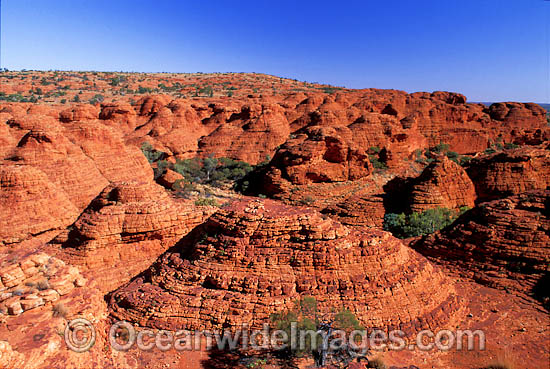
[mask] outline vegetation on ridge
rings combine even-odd
[[[389,213],[384,216],[384,229],[390,232],[395,236],[399,238],[406,238],[420,236],[433,233],[450,225],[461,215],[471,208],[466,207],[462,207],[457,211],[451,209],[441,208],[428,209],[422,212],[414,212],[410,214],[400,213],[401,214]]]
[[[281,349],[281,356],[289,358],[312,356],[316,367],[323,367],[332,365],[345,366],[354,359],[362,357],[360,353],[353,352],[351,345],[340,349],[332,349],[329,342],[325,342],[323,338],[324,334],[330,340],[338,340],[333,334],[336,330],[348,333],[355,330],[364,330],[358,320],[352,312],[346,309],[323,316],[318,309],[318,304],[315,298],[305,296],[296,301],[292,309],[273,314],[269,317],[275,329],[284,331],[288,337],[292,337],[292,331],[300,344]]]

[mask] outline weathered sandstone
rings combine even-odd
[[[53,184],[41,170],[28,165],[0,165],[0,247],[20,242],[33,237],[43,238],[46,242],[59,231],[72,223],[78,216],[78,210],[63,191],[57,185]]]
[[[325,312],[333,308],[349,308],[367,327],[400,328],[408,332],[448,323],[458,307],[453,283],[425,259],[406,247],[388,233],[365,228],[348,228],[310,209],[291,207],[269,200],[263,201],[247,199],[234,203],[216,214],[160,257],[148,270],[111,294],[110,307],[115,318],[129,320],[139,325],[160,328],[204,328],[233,329],[244,323],[256,326],[268,321],[270,314],[290,307],[299,296],[308,295],[315,297]]]
[[[427,209],[442,207],[442,208],[457,209],[464,206],[473,207],[475,203],[476,195],[474,185],[464,169],[460,165],[442,156],[426,167],[420,176],[413,180],[410,196],[410,210],[416,212],[421,212]]]
[[[473,209],[467,212],[448,228],[422,238],[412,243],[412,247],[428,257],[434,262],[445,264],[451,269],[482,283],[495,287],[504,288],[530,294],[540,279],[549,272],[550,252],[550,190],[532,191],[480,204]]]
[[[73,264],[81,266],[84,271],[93,276],[94,280],[102,291],[109,291],[123,283],[147,268],[158,256],[194,227],[202,222],[214,209],[210,207],[196,207],[192,202],[173,198],[159,185],[149,182],[134,181],[113,183],[105,188],[80,216],[67,232],[57,237],[53,242],[63,246],[59,251],[60,257]]]
[[[474,183],[478,197],[483,201],[521,193],[531,190],[543,190],[550,186],[550,150],[542,148],[532,147],[524,147],[516,149],[507,150],[489,155],[482,155],[473,159],[468,163],[467,170],[468,174]]]

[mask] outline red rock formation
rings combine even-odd
[[[290,207],[271,200],[261,201],[248,199],[233,204],[217,213],[159,258],[149,270],[112,294],[110,305],[114,318],[128,320],[143,326],[170,328],[235,328],[244,323],[257,326],[268,320],[270,314],[290,306],[301,294],[315,297],[323,310],[346,307],[357,315],[366,327],[398,327],[409,332],[428,325],[432,327],[447,323],[457,308],[453,283],[423,258],[406,247],[388,233],[364,228],[350,229],[310,209]],[[421,286],[432,286],[427,290]]]
[[[274,154],[278,146],[286,142],[291,134],[297,134],[311,126],[333,127],[341,139],[350,147],[366,149],[373,146],[384,150],[386,164],[394,169],[406,165],[404,161],[413,157],[414,151],[443,142],[450,144],[452,150],[461,153],[475,153],[485,149],[499,138],[504,142],[539,143],[548,135],[544,109],[535,104],[501,103],[488,107],[481,104],[467,104],[463,95],[445,92],[407,94],[403,91],[374,89],[356,90],[340,89],[331,94],[316,92],[310,86],[305,92],[293,93],[288,87],[274,97],[262,90],[262,96],[242,94],[237,98],[220,97],[176,99],[168,95],[141,96],[136,103],[128,96],[103,103],[100,113],[95,106],[78,104],[72,107],[66,107],[25,104],[25,114],[54,117],[63,122],[87,121],[98,118],[106,125],[121,131],[127,141],[138,146],[146,140],[170,156],[182,158],[196,156],[226,156],[255,164]],[[85,94],[93,94],[95,86],[87,85]],[[257,76],[257,83],[271,79],[266,76]],[[97,86],[109,87],[104,80],[97,80]],[[231,75],[227,79],[239,80],[242,76]],[[225,79],[226,77],[209,76],[204,79],[214,78]],[[11,109],[13,104],[5,104]]]
[[[478,197],[482,200],[488,200],[507,196],[515,194],[520,194],[526,191],[540,189],[544,190],[550,186],[550,150],[541,148],[524,147],[510,150],[506,150],[489,155],[483,155],[475,158],[470,161],[466,169],[475,186]]]
[[[8,122],[8,137],[12,138],[13,147],[4,148],[3,159],[7,159],[6,164],[24,164],[38,169],[44,173],[50,181],[60,189],[79,210],[83,210],[89,203],[110,182],[134,179],[139,180],[152,180],[153,176],[152,169],[138,148],[125,145],[120,132],[95,121],[88,120],[84,122],[72,123],[60,123],[50,116],[22,114],[14,109],[12,118]]]
[[[310,183],[329,182],[340,182],[359,179],[368,175],[372,170],[372,166],[366,153],[359,148],[351,147],[339,136],[334,128],[315,126],[307,129],[307,135],[302,134],[288,141],[276,154],[270,164],[270,168],[263,180],[267,185],[264,193],[272,194],[281,192],[291,184],[305,185]]]
[[[26,132],[8,155],[9,161],[36,167],[45,173],[49,180],[63,190],[74,205],[80,210],[84,209],[87,205],[109,182],[102,175],[94,161],[84,154],[80,148],[69,140],[63,133],[63,127],[52,118],[39,117],[18,118],[11,123],[14,127],[15,134],[21,134],[21,131]]]
[[[123,138],[119,131],[106,126],[96,121],[83,124],[65,125],[66,131],[65,135],[76,145],[80,146],[83,153],[88,157],[92,159],[100,173],[107,181],[112,182],[128,181],[132,180],[141,181],[151,181],[153,178],[153,172],[150,165],[145,157],[139,149],[129,145],[125,145]]]
[[[322,210],[322,213],[329,215],[332,218],[337,220],[343,224],[347,225],[371,227],[381,229],[383,226],[383,221],[385,213],[384,200],[383,195],[379,194],[373,195],[360,195],[352,196],[343,201],[328,207]]]
[[[550,190],[529,192],[481,204],[466,213],[448,228],[412,243],[413,248],[428,256],[432,261],[445,264],[451,269],[482,283],[495,287],[506,288],[529,294],[539,280],[548,270],[550,259]]]
[[[11,136],[10,131],[7,125],[2,123],[9,120],[10,114],[4,113],[0,113],[0,157],[3,157],[8,154],[12,147],[14,147],[16,144],[15,138]]]
[[[78,216],[78,210],[69,199],[63,190],[49,181],[48,177],[40,170],[27,165],[1,165],[0,170],[0,246],[8,246],[35,237],[47,242],[56,235],[59,231],[72,223]]]
[[[548,262],[548,142],[550,135],[543,110],[536,104],[502,103],[489,106],[467,103],[463,95],[443,92],[408,94],[402,91],[333,89],[331,94],[320,92],[323,87],[262,75],[159,75],[125,74],[124,88],[135,90],[141,86],[165,91],[167,95],[122,95],[109,85],[116,74],[59,72],[64,80],[58,81],[57,72],[4,72],[0,92],[29,94],[35,76],[55,82],[42,88],[47,93],[38,103],[0,103],[0,362],[0,367],[149,367],[165,365],[166,354],[127,353],[111,353],[105,335],[108,320],[104,294],[137,277],[112,295],[110,303],[114,316],[157,327],[234,327],[243,322],[261,324],[271,313],[286,308],[301,295],[314,295],[324,309],[349,307],[367,327],[401,328],[410,331],[452,322],[465,297],[473,317],[461,320],[459,327],[481,328],[513,347],[531,368],[547,362],[548,331],[540,331],[540,322],[547,318],[538,306],[523,298],[463,281],[459,287],[426,260],[389,235],[363,226],[380,226],[384,209],[381,185],[395,176],[419,169],[412,160],[417,149],[447,142],[457,153],[478,153],[498,141],[542,146],[538,149],[524,148],[474,159],[467,170],[481,199],[515,195],[474,208],[450,228],[414,243],[415,247],[451,269],[484,283],[524,293],[547,284]],[[228,156],[255,164],[278,152],[265,170],[267,174],[260,192],[322,209],[352,229],[305,208],[290,208],[271,201],[237,203],[217,214],[187,237],[186,233],[215,210],[173,198],[152,182],[153,172],[138,148],[146,140],[170,159],[213,155]],[[461,170],[448,163],[428,169],[415,184],[413,207],[460,205],[471,198],[471,187]],[[98,333],[96,345],[82,355],[66,350],[61,334],[66,318],[52,316],[52,302],[66,304],[69,318],[83,316],[94,322]],[[87,102],[97,93],[105,94],[104,104],[61,104],[55,90],[60,89]],[[389,169],[374,176],[367,155],[377,152]],[[213,97],[191,97],[204,85],[214,86]],[[438,353],[438,360],[447,355],[441,367],[454,365],[454,354]],[[176,177],[169,171],[161,180],[169,187]]]
[[[474,207],[476,196],[474,185],[464,169],[460,165],[442,156],[426,167],[420,176],[413,180],[412,189],[410,195],[410,209],[415,212],[421,212],[427,209],[442,207],[452,209],[458,209],[463,206]]]
[[[180,182],[184,180],[184,178],[181,174],[170,169],[167,169],[164,174],[160,176],[157,180],[157,182],[163,186],[168,189],[173,189],[175,184],[179,181],[181,181]]]
[[[133,131],[136,127],[138,123],[137,118],[137,114],[132,105],[125,103],[113,103],[109,104],[103,104],[99,115],[99,119],[105,121],[110,125],[117,127],[121,129],[125,132]]]
[[[83,121],[92,120],[98,119],[99,115],[99,111],[97,107],[89,104],[77,104],[67,109],[63,110],[59,113],[59,120],[64,123]]]
[[[0,314],[18,315],[35,308],[50,304],[69,293],[76,287],[81,287],[85,285],[86,281],[80,274],[77,268],[67,265],[62,261],[43,252],[23,253],[14,252],[0,262]]]
[[[9,342],[5,341],[0,341],[0,367],[5,368],[20,368],[24,367],[25,363],[25,356],[18,352],[13,350]]]
[[[64,247],[58,251],[60,257],[75,265],[80,265],[87,274],[92,276],[99,289],[105,292],[112,290],[147,268],[159,255],[192,229],[196,225],[200,224],[214,209],[206,207],[196,208],[192,202],[172,198],[161,186],[148,182],[134,182],[115,183],[107,186],[81,215],[68,232],[57,237],[54,243],[61,243]]]
[[[277,104],[262,103],[242,106],[241,111],[230,114],[210,135],[200,139],[199,146],[199,152],[205,156],[212,155],[218,157],[227,157],[236,158],[253,164],[265,161],[267,156],[271,156],[277,147],[286,141],[290,132],[290,128],[284,114],[284,109]],[[216,119],[218,115],[215,115],[209,119]]]

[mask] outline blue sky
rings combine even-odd
[[[1,0],[1,66],[10,69],[129,71],[152,72],[259,72],[313,82],[320,82],[353,88],[393,88],[409,91],[447,90],[464,93],[470,101],[521,101],[550,102],[549,40],[550,0],[417,0],[308,1],[218,0],[202,1],[148,0]]]

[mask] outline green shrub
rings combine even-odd
[[[450,209],[444,208],[428,209],[420,213],[416,212],[409,214],[400,213],[402,214],[389,213],[384,216],[384,229],[390,232],[399,238],[406,238],[419,236],[433,233],[453,223],[456,218],[469,208],[463,206],[458,212]]]
[[[127,81],[127,78],[124,76],[117,76],[112,78],[111,77],[109,84],[112,86],[118,86],[119,84]]]
[[[203,159],[195,158],[192,159],[178,160],[174,166],[174,170],[184,176],[184,178],[190,182],[196,183],[209,184],[215,186],[220,186],[226,183],[241,181],[246,175],[252,171],[253,167],[249,163],[228,158],[220,158],[208,157]]]
[[[473,158],[469,156],[460,156],[459,160],[459,164],[462,166],[463,166],[467,163]]]
[[[264,367],[267,363],[267,359],[254,359],[254,360],[247,364],[246,367],[246,368],[253,369],[260,369]]]
[[[153,168],[154,172],[154,177],[155,179],[159,178],[165,173],[167,169],[169,169],[171,165],[172,164],[165,160],[161,160],[157,161],[157,166]]]
[[[151,93],[152,91],[152,89],[147,87],[142,87],[141,84],[138,88],[137,92],[140,94]]]
[[[439,143],[439,144],[435,146],[430,148],[430,151],[438,153],[443,153],[449,150],[450,146],[449,144],[443,143]]]
[[[514,149],[519,147],[519,145],[512,143],[507,143],[504,145],[505,149]]]
[[[220,206],[217,201],[213,198],[200,198],[195,201],[195,205],[200,206],[214,206],[218,207]]]
[[[342,89],[338,87],[329,86],[327,87],[321,87],[321,90],[326,93],[328,94],[332,94]]]
[[[377,157],[373,155],[369,155],[369,159],[371,162],[374,168],[378,170],[384,170],[388,168],[386,164]]]
[[[451,151],[447,151],[445,154],[449,159],[458,163],[459,155],[457,152]]]
[[[26,102],[27,100],[24,96],[19,93],[7,95],[4,93],[0,93],[0,101],[17,102]]]
[[[308,195],[303,198],[299,200],[300,204],[305,205],[303,206],[308,206],[312,205],[315,201],[312,197]]]
[[[164,153],[153,148],[151,144],[146,141],[142,143],[141,148],[142,151],[145,156],[149,162],[149,163],[153,163],[161,159],[164,155]]]
[[[316,298],[305,296],[296,301],[292,309],[272,314],[270,319],[275,329],[283,331],[287,333],[287,337],[292,337],[292,327],[294,326],[296,338],[302,336],[305,338],[305,345],[297,345],[286,348],[286,355],[290,357],[313,356],[315,357],[314,353],[327,349],[322,348],[322,340],[320,332],[326,329],[327,323],[335,330],[341,330],[349,333],[354,330],[362,330],[363,328],[353,313],[346,309],[341,310],[337,312],[333,311],[330,315],[324,313],[321,318]],[[352,357],[346,358],[340,355],[332,358],[345,366],[351,361]],[[318,362],[319,356],[317,356],[315,365],[324,367],[326,363]],[[325,352],[330,356],[331,352]],[[312,335],[311,332],[318,332]]]
[[[100,103],[104,101],[104,96],[100,94],[95,94],[94,97],[89,100],[89,103],[93,105]]]
[[[382,369],[386,369],[387,367],[382,358],[376,358],[375,359],[369,360],[367,367],[367,368]]]
[[[199,182],[201,175],[202,177],[201,170],[201,161],[197,157],[192,159],[186,159],[182,160],[178,159],[174,165],[174,170],[182,175],[187,180],[190,182]]]

